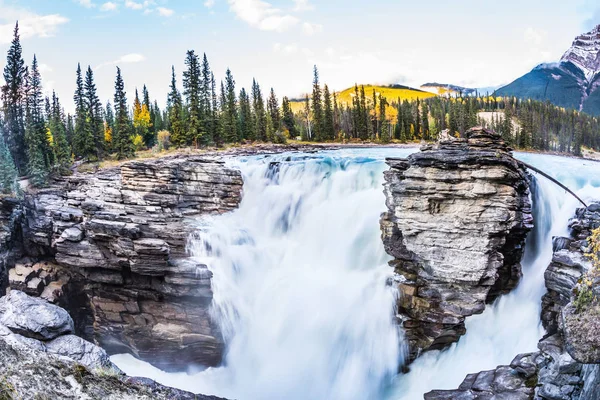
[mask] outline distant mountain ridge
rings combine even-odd
[[[460,94],[466,96],[468,96],[475,93],[477,89],[464,87],[456,85],[433,82],[429,82],[424,84],[419,87],[423,90],[443,96],[446,95]]]
[[[575,38],[572,45],[564,54],[558,63],[542,64],[535,67],[532,71],[509,84],[497,90],[496,94],[500,96],[512,96],[522,98],[528,98],[543,101],[547,100],[558,106],[582,111],[592,115],[600,115],[600,24],[591,31]]]

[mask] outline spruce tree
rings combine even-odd
[[[255,119],[256,129],[255,127],[257,141],[263,141],[263,142],[268,140],[267,131],[268,130],[267,123],[267,115],[265,107],[264,101],[260,87],[256,80],[253,80],[252,92],[253,102],[253,108]]]
[[[201,72],[198,57],[193,50],[189,50],[186,55],[185,64],[187,68],[183,74],[183,80],[184,94],[186,98],[187,114],[187,121],[186,144],[193,144],[197,146],[205,142],[203,121],[201,119],[200,89],[201,81]]]
[[[429,117],[429,108],[427,102],[423,101],[425,102],[422,102],[422,138],[427,141],[431,140],[430,134]],[[474,125],[471,126],[475,126],[475,123]]]
[[[113,135],[113,148],[116,153],[119,160],[133,156],[134,150],[131,135],[130,124],[125,90],[120,68],[117,66],[117,74],[115,82],[115,93],[114,97],[115,117],[115,125]]]
[[[283,116],[282,121],[283,125],[289,132],[289,136],[292,138],[296,138],[298,135],[297,128],[296,128],[294,115],[288,98],[284,97],[282,101],[282,112]]]
[[[317,67],[315,64],[314,69],[313,85],[312,102],[313,128],[313,133],[314,137],[317,141],[321,141],[324,139],[323,134],[323,129],[324,125],[323,120],[323,108],[321,94],[321,90],[319,82],[319,76]]]
[[[41,79],[36,56],[34,55],[31,72],[28,82],[26,105],[26,124],[25,138],[27,145],[28,172],[31,183],[35,186],[42,186],[46,184],[49,174],[52,161],[51,151],[48,139],[44,117],[43,106],[44,101],[42,91]]]
[[[223,143],[220,135],[221,130],[219,124],[220,124],[218,106],[218,101],[216,89],[216,82],[213,74],[211,71],[211,97],[212,101],[211,108],[211,120],[210,127],[211,129],[210,134],[212,143]]]
[[[255,127],[249,95],[243,87],[240,92],[239,99],[239,125],[240,133],[242,140],[249,140],[253,141],[256,137],[255,130],[254,132]]]
[[[22,56],[22,48],[20,42],[18,21],[14,29],[14,35],[7,56],[7,60],[3,74],[5,84],[2,88],[2,100],[4,116],[6,143],[15,161],[18,172],[25,173],[27,165],[25,137],[24,111],[25,105],[24,91],[26,82],[25,81],[26,66]]]
[[[93,143],[92,142],[93,150],[91,147],[88,157],[92,156],[96,159],[100,159],[105,151],[103,147],[104,141],[103,108],[98,96],[96,86],[94,82],[93,71],[89,65],[86,72],[84,87],[84,98],[86,121],[86,128],[89,132],[85,136],[92,139]]]
[[[71,150],[67,138],[67,128],[59,99],[53,90],[52,97],[52,102],[48,116],[48,131],[52,138],[55,163],[60,172],[66,171],[71,163]]]
[[[281,128],[281,117],[279,108],[278,101],[273,88],[271,88],[270,94],[269,98],[267,102],[267,107],[270,119],[271,128],[273,132],[279,132]]]
[[[0,192],[4,194],[10,194],[16,192],[17,188],[17,170],[13,159],[9,149],[5,141],[5,134],[3,128],[2,130],[3,121],[0,120]]]
[[[335,140],[334,119],[333,108],[332,104],[331,97],[328,86],[325,84],[323,93],[324,101],[324,110],[323,121],[324,119],[323,128],[323,140]]]
[[[212,75],[206,54],[204,52],[201,68],[201,77],[199,95],[200,93],[200,118],[203,125],[203,129],[205,133],[202,144],[207,145],[213,141],[212,134],[212,95],[211,91],[212,87]]]
[[[73,144],[73,151],[76,156],[91,159],[96,157],[97,155],[93,133],[93,129],[90,128],[90,120],[88,120],[88,112],[89,108],[87,102],[82,73],[80,65],[78,63],[76,74],[76,89],[74,94],[75,112]]]
[[[172,75],[167,107],[168,119],[169,127],[171,135],[170,140],[176,146],[182,146],[186,144],[186,140],[185,136],[183,118],[182,101],[180,93],[177,87],[175,71],[173,65],[172,70]]]
[[[225,91],[225,97],[222,104],[223,122],[222,128],[223,132],[223,137],[226,142],[232,143],[239,142],[237,108],[237,104],[235,90],[235,81],[229,68],[226,72]]]

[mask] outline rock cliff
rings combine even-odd
[[[600,359],[598,334],[598,309],[593,307],[576,314],[573,305],[574,289],[582,277],[591,270],[592,264],[585,255],[588,251],[591,231],[600,227],[600,203],[594,203],[585,208],[578,209],[575,216],[569,223],[571,234],[567,237],[555,237],[553,241],[553,258],[545,273],[545,282],[548,292],[543,296],[541,319],[548,332],[538,343],[538,352],[517,356],[510,366],[501,366],[493,370],[469,375],[457,390],[435,390],[425,395],[426,400],[494,398],[561,400],[594,400],[600,397]],[[506,385],[497,385],[489,378],[489,384],[483,385],[477,383],[490,376],[503,376],[511,381],[512,388],[508,392]],[[510,391],[515,391],[510,393],[514,397],[506,397]]]
[[[77,173],[45,189],[26,194],[23,206],[22,239],[26,258],[17,261],[9,272],[9,283],[12,287],[57,303],[69,310],[75,321],[77,332],[111,352],[128,352],[165,369],[183,368],[190,363],[217,365],[221,360],[223,344],[219,329],[210,317],[209,306],[212,300],[211,274],[206,267],[187,257],[186,242],[197,217],[212,213],[223,213],[236,208],[241,198],[242,184],[241,174],[213,158],[190,156],[146,161],[131,161],[117,169],[105,170],[93,174]]]
[[[497,134],[481,128],[468,130],[464,139],[447,137],[436,145],[427,145],[407,159],[388,159],[389,170],[385,172],[385,192],[388,210],[381,218],[382,237],[387,252],[395,258],[392,263],[400,293],[398,310],[410,348],[410,359],[414,359],[421,350],[442,348],[459,339],[465,332],[464,318],[483,311],[486,303],[515,287],[521,276],[520,261],[523,253],[525,238],[532,226],[531,207],[529,197],[528,174],[512,156],[511,151]]]

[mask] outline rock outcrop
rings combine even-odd
[[[79,363],[90,369],[105,369],[120,372],[117,367],[113,365],[105,351],[99,347],[73,334],[74,328],[74,322],[65,310],[40,298],[31,297],[20,291],[11,290],[8,294],[0,299],[0,337],[9,344],[24,351],[32,350],[56,355]]]
[[[191,363],[217,366],[221,359],[223,347],[221,333],[208,312],[212,299],[211,274],[206,267],[188,258],[186,247],[188,236],[194,229],[197,217],[212,213],[221,213],[236,209],[241,198],[242,181],[240,172],[227,168],[223,162],[211,158],[192,156],[128,162],[117,169],[104,170],[91,174],[78,173],[35,193],[27,193],[23,207],[25,219],[22,225],[24,246],[28,258],[18,261],[9,272],[9,280],[12,287],[57,303],[67,309],[75,321],[75,331],[85,338],[96,342],[110,352],[129,352],[164,369],[184,368]]]
[[[523,355],[518,355],[510,366],[501,366],[494,370],[469,375],[457,390],[435,390],[425,395],[426,400],[495,398],[554,400],[594,400],[600,397],[600,358],[597,333],[600,311],[594,306],[584,312],[576,313],[574,302],[574,289],[581,277],[589,271],[592,266],[585,254],[589,248],[589,238],[593,229],[600,227],[600,203],[594,203],[585,208],[578,209],[575,216],[569,223],[571,233],[569,237],[555,237],[553,241],[554,252],[552,260],[545,273],[545,281],[548,291],[542,301],[542,321],[548,332],[538,343],[538,352],[525,355],[526,363],[524,369]],[[488,385],[483,389],[475,384],[481,375],[488,376],[506,375],[508,372],[521,392],[525,393],[528,397],[520,397],[516,394],[512,397],[506,397],[506,390],[500,386]]]
[[[421,350],[440,349],[459,339],[465,332],[464,318],[484,311],[485,304],[515,287],[521,276],[520,260],[523,254],[525,238],[532,226],[532,220],[527,171],[512,157],[511,151],[497,134],[481,128],[468,130],[464,139],[447,137],[434,146],[428,145],[406,159],[388,159],[389,170],[385,172],[385,191],[388,210],[381,218],[382,236],[386,251],[395,258],[392,263],[396,273],[400,294],[398,310],[410,348],[410,359],[414,359]]]

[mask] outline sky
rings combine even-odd
[[[6,52],[10,44],[15,21],[19,20],[24,57],[29,65],[35,53],[40,64],[45,93],[56,90],[67,110],[71,112],[77,63],[94,70],[100,98],[105,102],[113,97],[116,66],[121,66],[130,105],[136,89],[146,84],[152,97],[165,104],[170,82],[171,65],[175,67],[180,86],[186,51],[192,49],[200,54],[206,53],[217,80],[223,79],[226,69],[232,70],[238,89],[250,87],[255,77],[265,92],[273,86],[278,96],[298,97],[310,90],[314,65],[318,66],[322,83],[327,83],[332,90],[342,90],[355,84],[403,84],[415,87],[427,82],[440,82],[472,87],[498,86],[509,83],[540,63],[558,61],[575,37],[600,23],[600,7],[596,0],[513,0],[493,1],[471,0],[369,0],[4,0],[0,0],[0,68],[4,68]]]

